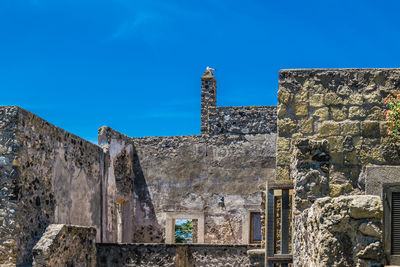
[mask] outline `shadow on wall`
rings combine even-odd
[[[145,177],[144,176],[137,151],[134,144],[132,142],[133,152],[133,159],[134,181],[134,199],[135,206],[134,215],[134,242],[151,243],[164,243],[165,241],[164,232],[162,227],[158,223],[157,218]]]

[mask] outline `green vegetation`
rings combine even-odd
[[[192,240],[192,228],[193,230],[192,220],[187,220],[187,221],[181,224],[176,224],[175,227],[175,243],[187,243]]]

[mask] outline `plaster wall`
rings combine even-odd
[[[233,135],[159,137],[131,138],[123,135],[107,127],[103,127],[100,131],[99,141],[111,150],[115,144],[123,142],[127,145],[132,145],[133,151],[134,189],[134,242],[165,242],[165,235],[167,220],[173,213],[188,214],[204,214],[204,243],[245,243],[249,240],[243,237],[244,218],[248,218],[248,210],[261,210],[262,192],[265,188],[265,181],[274,179],[275,169],[275,134]]]

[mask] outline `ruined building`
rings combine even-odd
[[[400,264],[400,143],[398,138],[387,136],[383,99],[387,94],[400,94],[400,69],[354,69],[322,70],[282,70],[279,75],[278,107],[216,107],[216,80],[211,71],[206,71],[201,78],[201,135],[135,138],[126,136],[108,127],[99,128],[99,145],[95,145],[52,125],[33,114],[18,107],[0,107],[0,264],[47,266],[179,266],[261,266],[261,259],[259,243],[266,243],[266,266],[329,266],[378,266]],[[174,245],[174,222],[179,219],[191,219],[193,223],[193,244]],[[265,235],[260,227],[265,223]]]
[[[265,181],[275,179],[276,107],[216,107],[216,80],[211,71],[206,71],[201,79],[201,135],[185,136],[131,138],[108,127],[100,127],[99,132],[99,146],[93,144],[54,126],[33,114],[18,107],[1,107],[0,162],[1,166],[0,239],[0,263],[32,263],[32,249],[50,224],[63,224],[95,227],[97,244],[116,243],[174,243],[174,219],[192,219],[194,225],[193,242],[200,244],[244,244],[232,249],[241,250],[246,259],[247,244],[261,242],[260,218]],[[98,247],[99,254],[113,246]],[[102,258],[104,263],[118,259]],[[256,226],[252,230],[251,221]],[[112,253],[105,252],[110,258]],[[54,231],[62,231],[61,227]]]

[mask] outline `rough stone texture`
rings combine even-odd
[[[96,247],[95,243],[96,233],[96,229],[92,227],[87,227],[59,224],[52,224],[47,227],[45,232],[33,249],[34,260],[32,265],[35,267],[60,266],[91,267],[96,266]]]
[[[314,267],[335,266],[379,266],[383,260],[382,223],[382,216],[383,212],[382,203],[379,197],[367,195],[339,196],[344,192],[349,191],[348,186],[352,188],[350,184],[343,186],[339,184],[330,184],[330,178],[336,182],[343,178],[337,177],[340,173],[329,177],[330,161],[329,145],[327,140],[318,141],[307,139],[296,139],[291,168],[291,177],[294,181],[294,245],[293,260],[294,266]],[[328,195],[335,196],[331,199]]]
[[[279,79],[278,106],[285,109],[285,113],[280,114],[278,121],[278,144],[285,144],[284,151],[293,152],[293,141],[300,135],[310,139],[327,139],[330,145],[331,165],[329,172],[330,176],[342,177],[336,184],[345,184],[350,183],[352,190],[344,190],[340,192],[347,195],[362,193],[364,189],[363,184],[359,184],[359,175],[366,166],[371,164],[378,165],[400,165],[400,146],[399,139],[388,137],[386,131],[387,125],[384,121],[384,108],[383,98],[390,94],[398,94],[400,82],[400,69],[311,69],[309,70],[281,70]],[[277,169],[286,171],[277,171],[277,179],[287,179],[290,164],[286,161],[277,161]],[[307,112],[295,113],[299,103],[309,103]],[[310,117],[314,119],[311,127],[305,123]],[[278,148],[278,158],[282,150]]]
[[[201,267],[232,266],[258,266],[250,264],[250,256],[247,255],[247,250],[256,248],[256,246],[246,245],[221,245],[199,244],[183,245],[185,244],[97,244],[97,262],[99,267],[112,266],[138,266],[148,267],[169,266],[186,267],[197,266]]]
[[[329,195],[329,164],[330,159],[329,152],[329,146],[327,141],[314,141],[307,139],[296,139],[295,144],[296,148],[293,153],[294,157],[292,161],[291,171],[292,179],[294,182],[294,197],[295,215],[309,208],[312,204],[318,198],[324,197]]]
[[[212,72],[213,71],[206,70],[201,78],[201,134],[215,135],[222,134],[267,134],[276,133],[277,129],[277,106],[260,106],[238,107],[217,107],[216,103],[217,91],[217,82]],[[300,111],[307,111],[307,108],[302,107]],[[283,110],[280,111],[282,114]]]
[[[18,107],[0,107],[0,172],[1,176],[0,205],[0,264],[23,264],[32,262],[32,249],[50,223],[63,223],[93,226],[100,230],[100,203],[101,160],[103,153],[101,148],[91,143],[54,126],[33,114]],[[97,239],[100,240],[100,231],[98,233]]]
[[[217,86],[217,82],[212,72],[213,71],[205,71],[202,77],[201,78],[201,134],[205,134],[208,133],[209,129],[209,117],[208,113],[210,107],[216,107]]]
[[[100,131],[99,140],[111,151],[117,143],[132,147],[133,155],[134,189],[134,221],[135,231],[134,242],[161,242],[165,237],[166,214],[170,212],[193,213],[203,213],[205,217],[205,243],[240,243],[245,242],[243,238],[245,218],[250,210],[257,211],[261,210],[262,192],[265,188],[265,181],[274,179],[275,169],[275,135],[232,135],[156,137],[132,138],[125,136],[107,127],[103,127]],[[220,205],[221,198],[224,198],[224,204]]]
[[[208,119],[209,129],[208,133],[212,135],[219,134],[263,134],[276,133],[277,129],[277,113],[276,106],[261,106],[259,107],[215,107],[209,108]]]
[[[301,232],[301,235],[297,234],[294,241],[295,251],[294,261],[295,266],[319,267],[332,266],[380,266],[383,259],[382,224],[382,204],[380,198],[375,196],[356,196],[342,196],[335,198],[326,197],[316,200],[308,211],[296,216],[295,227],[295,232]]]
[[[366,166],[364,172],[360,175],[360,179],[359,183],[365,186],[365,193],[369,195],[374,195],[382,197],[383,191],[383,184],[400,183],[400,175],[399,177],[400,170],[400,166]]]

